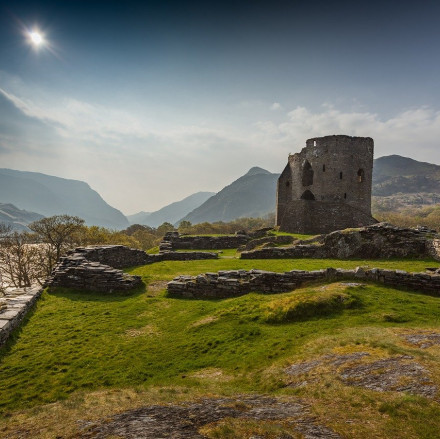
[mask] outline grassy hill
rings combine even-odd
[[[142,276],[146,286],[128,295],[105,295],[62,289],[44,293],[35,310],[24,325],[0,352],[0,408],[3,437],[90,437],[83,432],[88,424],[107,425],[110,416],[140,407],[203,399],[207,411],[212,398],[232,398],[237,412],[248,410],[242,395],[278,398],[288,404],[306,407],[308,419],[344,437],[351,438],[377,437],[432,438],[439,437],[440,404],[429,392],[432,386],[440,387],[440,343],[425,347],[411,341],[424,334],[439,333],[440,313],[439,298],[372,284],[340,283],[313,285],[287,293],[270,295],[254,294],[223,300],[194,300],[166,297],[165,284],[178,274],[194,274],[225,269],[262,269],[278,271],[332,267],[352,268],[361,265],[418,271],[439,263],[428,260],[351,261],[323,260],[241,260],[229,257],[211,261],[164,262],[128,270]],[[227,418],[203,424],[200,431],[208,438],[303,437],[296,429],[306,421],[246,419]],[[403,374],[388,378],[391,384],[383,390],[368,387],[368,377],[381,376],[388,364]],[[392,390],[406,388],[407,392]]]

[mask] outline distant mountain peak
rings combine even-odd
[[[271,174],[270,172],[262,168],[258,167],[253,167],[243,176],[250,176],[260,174]]]

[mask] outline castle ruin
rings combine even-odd
[[[343,135],[333,135],[308,139],[304,148],[300,152],[289,156],[287,165],[278,179],[277,194],[276,223],[282,231],[294,233],[315,234],[321,234],[352,227],[359,227],[373,224],[377,222],[371,215],[371,195],[374,143],[372,138],[366,137],[354,137]]]

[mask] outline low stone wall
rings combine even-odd
[[[169,232],[164,236],[163,240],[160,244],[160,250],[181,250],[179,249],[196,250],[225,249],[237,248],[247,243],[251,238],[250,236],[241,234],[222,236],[193,236],[181,235],[177,232]]]
[[[255,239],[253,239],[239,249],[239,251],[246,251],[254,249],[259,246],[264,244],[269,245],[285,245],[292,244],[295,240],[293,236],[287,235],[281,235],[277,236],[267,236]]]
[[[60,258],[60,261],[46,281],[45,286],[64,287],[104,292],[123,291],[138,287],[142,282],[140,276],[130,276],[117,268],[149,264],[168,260],[175,261],[218,259],[218,253],[202,252],[162,252],[158,254],[147,254],[143,251],[126,247],[121,245],[81,247],[71,251],[64,257]]]
[[[137,287],[142,284],[141,277],[129,275],[118,269],[112,268],[111,266],[87,260],[81,253],[74,254],[61,258],[51,275],[46,281],[45,286],[56,287],[66,287],[78,289],[97,291],[110,293],[116,290],[120,291],[129,290]]]
[[[142,250],[134,249],[121,245],[107,245],[105,246],[97,246],[79,247],[67,253],[67,256],[74,255],[80,255],[89,261],[98,262],[116,268],[124,268],[146,264],[148,259],[147,254]]]
[[[284,248],[267,248],[241,253],[241,259],[266,259],[289,258],[331,258],[344,259],[351,258],[374,259],[380,258],[384,259],[402,257],[422,258],[433,257],[440,260],[440,237],[432,231],[422,228],[409,229],[396,227],[386,223],[382,223],[360,228],[337,231],[322,236],[316,244],[302,245],[296,245]]]
[[[433,239],[430,244],[429,247],[430,253],[433,258],[437,260],[440,260],[440,238],[438,239]]]
[[[13,330],[17,328],[31,309],[42,293],[43,288],[38,286],[37,287],[33,287],[18,289],[5,293],[4,297],[0,297],[0,346],[6,342]]]
[[[199,260],[214,259],[218,259],[218,254],[211,252],[177,252],[171,251],[169,252],[161,252],[157,254],[148,254],[145,264],[149,264],[157,262],[166,261],[178,261]]]
[[[335,269],[331,268],[314,271],[308,271],[294,270],[283,273],[270,272],[259,270],[220,271],[216,273],[207,273],[196,276],[178,276],[167,284],[168,293],[173,296],[193,298],[225,298],[241,296],[250,292],[275,293],[291,291],[308,282],[315,281],[359,280],[379,282],[397,288],[404,288],[434,295],[440,296],[440,269],[433,273],[410,273],[399,270],[387,270],[374,268],[367,270],[359,267],[354,270]]]

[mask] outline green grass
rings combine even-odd
[[[252,392],[293,394],[314,400],[314,410],[319,413],[336,398],[340,407],[372,417],[380,413],[388,431],[396,430],[403,417],[410,423],[423,422],[428,435],[433,432],[425,415],[440,416],[440,409],[423,398],[400,405],[388,396],[378,395],[375,403],[363,401],[358,409],[348,407],[353,399],[371,397],[371,391],[356,390],[354,395],[346,396],[329,377],[331,385],[294,390],[284,387],[279,367],[338,349],[378,350],[416,355],[427,361],[440,361],[440,354],[417,353],[415,349],[401,344],[391,331],[407,328],[438,328],[440,324],[439,298],[372,284],[356,288],[333,283],[325,287],[314,285],[293,292],[271,295],[253,293],[242,297],[222,300],[195,300],[171,298],[165,294],[165,282],[180,274],[195,274],[223,269],[254,268],[277,271],[333,267],[352,268],[359,265],[420,271],[435,264],[432,260],[350,261],[322,260],[257,260],[221,259],[204,261],[168,261],[132,269],[131,273],[141,275],[148,286],[128,295],[107,295],[62,289],[44,293],[24,325],[0,351],[0,411],[11,412],[69,398],[74,393],[106,389],[186,389],[190,392],[198,392],[230,394]],[[199,378],[193,374],[210,369],[220,370],[227,379],[220,381]],[[332,408],[327,415],[337,430],[338,420],[332,421]],[[412,429],[405,437],[414,437]],[[440,376],[439,369],[433,375]]]

